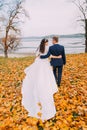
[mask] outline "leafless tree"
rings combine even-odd
[[[19,38],[15,35],[9,35],[7,39],[8,47],[8,51],[14,50],[17,49],[17,48],[20,44],[20,38]],[[2,50],[4,48],[5,38],[2,38],[1,40],[1,44]]]
[[[5,12],[5,16],[3,16],[7,19],[4,20],[5,26],[5,36],[1,43],[4,48],[3,47],[5,57],[7,58],[8,57],[8,53],[9,49],[13,49],[17,47],[18,44],[19,46],[19,43],[16,37],[17,34],[17,36],[20,35],[21,31],[19,25],[20,23],[24,21],[24,17],[27,16],[28,18],[27,12],[26,14],[25,8],[24,10],[22,3],[23,5],[23,0],[14,0],[14,2],[5,3],[6,5],[4,6],[7,6]],[[10,35],[15,34],[15,37],[13,37]],[[16,45],[15,47],[14,43],[15,45],[15,40],[17,44]],[[10,36],[10,39],[9,37]]]
[[[85,51],[87,54],[87,0],[72,0],[73,3],[77,6],[81,13],[81,14],[80,18],[81,16],[80,22],[81,20],[84,24],[85,36]]]
[[[4,1],[0,0],[0,9],[3,5],[3,2]]]

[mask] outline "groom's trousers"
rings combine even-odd
[[[62,75],[63,66],[53,66],[53,71],[56,81],[58,85],[59,86],[60,86]]]

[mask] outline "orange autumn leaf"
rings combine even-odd
[[[40,112],[37,113],[38,117],[42,118],[40,117],[42,117],[42,113]]]

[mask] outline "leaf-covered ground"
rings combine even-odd
[[[28,66],[34,61],[33,57],[22,58],[18,58],[8,59],[0,58],[0,130],[87,130],[87,54],[81,54],[77,55],[67,55],[67,64],[64,68],[62,83],[58,93],[54,95],[56,108],[57,110],[56,117],[50,120],[45,122],[44,124],[36,119],[27,117],[27,111],[22,107],[21,102],[22,95],[21,94],[22,81],[25,75],[24,74],[24,69]]]

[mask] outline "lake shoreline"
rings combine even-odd
[[[35,53],[12,53],[8,54],[8,57],[11,58],[18,58],[31,56],[35,56]],[[4,54],[0,54],[0,57],[4,57]]]
[[[22,58],[30,56],[35,56],[35,53],[10,53],[9,55],[8,53],[8,58]],[[85,54],[85,52],[83,53],[77,53],[65,54],[68,55],[76,55]],[[4,54],[0,54],[0,57],[4,57]]]

